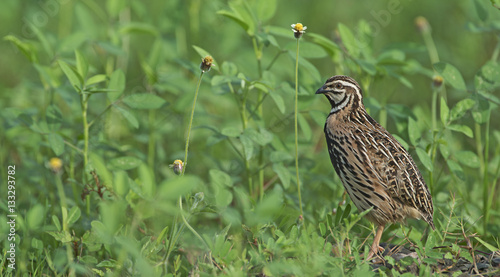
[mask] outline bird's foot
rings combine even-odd
[[[378,245],[376,246],[371,248],[368,255],[365,260],[370,260],[375,257],[373,256],[378,256],[383,254],[385,250],[386,249]]]

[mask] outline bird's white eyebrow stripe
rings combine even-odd
[[[329,87],[330,86],[331,86],[336,83],[340,83],[345,87],[351,87],[356,89],[356,90],[358,89],[356,85],[350,82],[341,80],[335,80],[330,82],[329,82],[325,84],[325,85]]]

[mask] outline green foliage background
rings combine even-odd
[[[371,115],[399,139],[414,158],[433,194],[436,230],[423,237],[425,222],[410,221],[407,226],[392,225],[381,240],[409,245],[404,238],[409,237],[423,261],[419,274],[439,274],[439,258],[473,260],[474,253],[491,253],[499,249],[499,224],[498,179],[500,172],[499,90],[500,12],[493,1],[321,1],[182,1],[68,0],[26,1],[4,0],[0,12],[2,41],[0,45],[0,164],[2,181],[0,207],[1,275],[167,275],[282,275],[399,274],[412,260],[402,261],[401,269],[385,267],[374,273],[358,256],[366,250],[375,228],[343,196],[343,187],[332,169],[324,141],[323,124],[329,110],[328,101],[313,94],[330,75],[350,75],[359,81],[364,90],[364,102]],[[294,99],[296,43],[290,25],[299,21],[308,27],[300,41],[299,76],[299,159],[304,215],[300,215],[294,164]],[[177,176],[169,165],[184,157],[185,138],[202,56],[210,54],[215,60],[215,67],[203,75],[195,112],[185,176]],[[16,250],[16,271],[8,268],[9,235],[7,185],[8,176],[15,176]],[[56,156],[63,162],[61,170],[54,169]],[[8,165],[16,166],[15,175],[8,174]],[[444,85],[437,84],[436,76],[444,77]]]

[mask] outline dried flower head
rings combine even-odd
[[[204,72],[208,72],[211,68],[213,65],[213,58],[211,56],[207,56],[202,59],[202,63],[200,65],[200,69]]]
[[[51,170],[55,173],[59,173],[61,171],[63,163],[62,164],[62,160],[56,157],[54,157],[49,160],[49,166]]]
[[[429,23],[426,18],[422,16],[418,16],[415,20],[415,26],[417,27],[418,31],[422,33],[427,32],[430,30],[430,26]]]
[[[172,163],[174,164],[169,165],[170,168],[173,168],[174,173],[176,173],[178,175],[182,173],[183,172],[184,164],[182,160],[176,160]]]
[[[294,33],[295,38],[299,39],[305,32],[305,30],[308,28],[301,23],[291,24],[292,30]]]
[[[437,89],[441,87],[444,81],[443,77],[439,75],[437,75],[433,77],[433,79],[432,86]]]

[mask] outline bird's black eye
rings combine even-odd
[[[339,89],[337,90],[343,89],[343,85],[340,83],[336,83],[335,85],[335,89]]]

